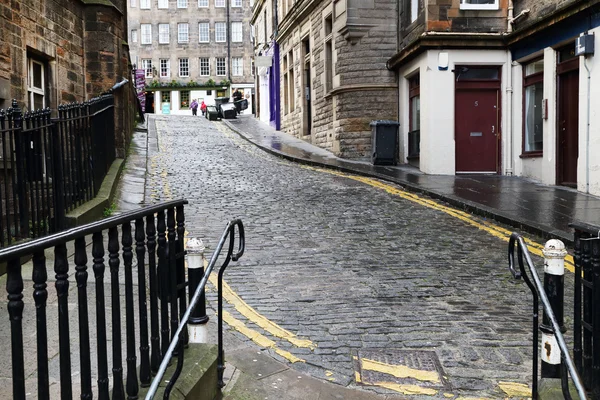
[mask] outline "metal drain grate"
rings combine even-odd
[[[357,381],[367,385],[380,385],[384,383],[392,383],[400,385],[414,385],[425,388],[438,389],[448,389],[449,386],[436,353],[432,351],[422,351],[387,349],[379,349],[375,350],[360,350],[355,360],[355,369],[358,374]]]

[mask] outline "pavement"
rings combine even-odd
[[[344,172],[376,178],[399,185],[409,191],[426,195],[475,214],[545,238],[559,238],[569,245],[572,241],[572,232],[567,224],[577,221],[600,225],[600,199],[568,188],[543,185],[525,178],[500,176],[447,176],[427,175],[410,166],[374,166],[367,160],[344,160],[322,149],[278,131],[250,116],[243,115],[234,120],[222,120],[225,124],[254,146],[288,160],[317,167],[331,168]],[[331,378],[316,379],[313,369],[291,368],[289,363],[283,362],[266,349],[260,349],[244,340],[234,330],[226,330],[225,335],[225,346],[227,357],[226,386],[223,390],[223,399],[391,399],[404,398],[386,391],[370,391],[340,379],[334,367]],[[165,181],[166,175],[181,176],[175,173],[156,170],[158,164],[168,162],[169,147],[173,145],[166,139],[159,150],[158,139],[147,126],[141,126],[135,135],[130,156],[124,171],[117,206],[117,212],[137,208],[150,200],[161,200],[148,183],[153,179]],[[465,294],[459,294],[455,304],[468,303],[481,309],[499,302],[487,291],[488,300],[477,306],[468,299],[468,294],[481,295],[466,288]],[[492,344],[483,341],[491,340],[483,323],[469,322],[469,328],[481,332],[480,341],[484,347]],[[437,342],[426,341],[416,329],[411,342],[413,348],[435,346]],[[487,356],[478,350],[464,356],[470,357],[475,365],[480,356],[487,362],[500,356],[493,349]],[[331,350],[324,346],[313,356],[329,360],[334,366],[336,344],[332,344],[332,355],[327,355]],[[375,322],[374,329],[383,332],[389,321],[366,314],[367,319]],[[417,324],[424,327],[438,325],[441,321],[433,314]],[[516,365],[521,363],[521,356],[509,349],[506,353],[500,350],[502,357],[513,360]],[[342,326],[337,333],[341,341],[342,335],[358,335],[360,330]],[[216,207],[201,213],[216,214],[216,220],[224,221],[221,208]],[[260,299],[256,288],[249,287],[242,297]],[[443,353],[444,363],[451,365],[453,351],[446,349]],[[465,379],[465,385],[477,389],[478,382]],[[200,190],[186,182],[181,185],[189,191]],[[295,332],[308,336],[308,331],[300,326]],[[186,227],[194,225],[186,210]],[[399,326],[409,326],[409,322],[400,318]],[[405,270],[407,276],[415,274],[418,269]],[[455,292],[444,283],[442,291]],[[519,330],[506,327],[505,332],[515,333]],[[386,290],[387,283],[378,279],[382,284],[382,292]],[[470,280],[479,273],[463,275]],[[438,318],[450,311],[440,309]],[[216,226],[206,228],[217,235]],[[527,342],[518,342],[517,346],[528,347]],[[528,293],[522,290],[520,296],[527,299]],[[482,259],[475,262],[485,266],[486,261]],[[234,281],[244,273],[238,271]],[[461,249],[461,255],[465,255],[468,250]],[[438,262],[442,267],[448,268],[443,262]],[[404,335],[401,340],[405,342],[408,337]],[[490,389],[481,385],[482,391]],[[208,200],[204,207],[211,206]],[[268,220],[268,224],[279,223]],[[508,313],[504,307],[500,312]],[[331,323],[323,319],[322,324]],[[459,362],[456,367],[464,368]],[[299,311],[290,309],[287,313]],[[216,318],[210,318],[213,325]],[[335,379],[337,384],[329,383]],[[441,338],[448,343],[452,341]]]
[[[511,176],[487,175],[428,175],[411,166],[404,165],[390,166],[373,165],[367,160],[348,160],[337,157],[330,152],[275,129],[269,125],[251,116],[243,115],[234,120],[222,120],[229,126],[247,140],[266,151],[296,162],[332,168],[345,172],[373,177],[398,184],[410,191],[426,195],[445,202],[455,207],[548,239],[557,238],[569,245],[573,244],[573,232],[569,224],[576,221],[600,226],[600,198],[566,187],[545,185],[526,178]]]

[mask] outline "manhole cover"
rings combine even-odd
[[[448,389],[448,383],[444,376],[443,370],[435,352],[431,351],[420,351],[387,349],[379,350],[361,350],[355,358],[355,366],[357,374],[357,382],[368,385],[385,386],[390,383],[400,385],[407,385],[433,389]]]

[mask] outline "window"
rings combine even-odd
[[[152,42],[151,29],[151,25],[149,24],[142,24],[140,25],[141,31],[141,44],[151,44]]]
[[[411,15],[411,20],[409,21],[413,22],[417,19],[418,15],[419,7],[419,0],[411,0],[410,3],[411,10],[410,17]]]
[[[295,110],[295,90],[294,67],[294,53],[292,49],[288,54],[288,63],[289,61],[288,70],[288,75],[289,83],[288,81],[289,89],[288,88],[289,95],[289,111],[291,112]]]
[[[189,108],[190,102],[190,91],[186,90],[182,90],[181,92],[180,90],[180,109],[182,109]]]
[[[216,22],[215,25],[215,41],[218,42],[225,42],[226,40],[226,23],[224,22]]]
[[[234,42],[242,42],[243,38],[242,27],[243,27],[242,22],[232,22],[231,25],[231,41]]]
[[[460,0],[460,9],[484,10],[499,10],[499,0]]]
[[[137,43],[138,41],[138,32],[135,28],[134,30],[131,30],[131,42],[133,43]]]
[[[418,74],[410,78],[409,79],[409,121],[408,148],[408,158],[417,158],[420,154],[420,75]]]
[[[29,106],[29,110],[38,110],[46,107],[45,98],[45,64],[37,60],[29,59],[28,62],[28,84]]]
[[[170,59],[160,59],[160,77],[162,78],[166,78],[170,77]]]
[[[539,59],[524,66],[524,78],[523,82],[524,102],[524,126],[523,149],[524,153],[538,152],[541,154],[543,150],[543,131],[542,127],[543,119],[542,111],[543,93],[543,70],[544,64],[543,59]]]
[[[203,8],[208,8],[209,4],[208,5],[208,0],[198,0],[198,7]]]
[[[242,0],[231,0],[231,6],[234,7],[242,7]]]
[[[188,0],[177,0],[177,8],[187,8],[188,6]]]
[[[215,0],[215,7],[225,7],[225,0]]]
[[[207,22],[200,22],[199,25],[199,42],[202,43],[207,43],[210,41],[209,30],[209,23]]]
[[[178,26],[178,43],[187,43],[189,40],[189,36],[188,31],[189,33],[189,27],[187,23],[179,23]]]
[[[327,16],[324,22],[325,33],[325,55],[324,59],[325,63],[325,95],[333,89],[333,37],[332,33],[333,23],[332,15]]]
[[[251,61],[251,67],[250,71],[252,76],[254,76],[255,70],[255,62],[253,58]]]
[[[210,63],[209,58],[200,58],[200,75],[203,76],[209,76],[210,74]]]
[[[243,58],[241,57],[233,57],[232,60],[232,75],[235,76],[242,76],[243,74]]]
[[[152,64],[152,60],[150,59],[142,59],[142,68],[145,72],[145,77],[148,78],[152,78],[153,76]]]
[[[158,0],[158,8],[161,9],[168,9],[168,0]]]
[[[225,76],[226,74],[226,62],[225,58],[216,58],[216,75],[219,76]]]
[[[151,0],[140,0],[140,8],[143,9],[150,9],[151,7]]]
[[[169,44],[170,40],[169,24],[159,24],[159,43],[162,44]]]
[[[135,8],[137,5],[137,0],[130,0],[130,7]]]
[[[183,58],[179,59],[179,77],[189,77],[189,59],[187,58]]]
[[[284,105],[283,109],[284,115],[287,115],[289,111],[288,88],[289,84],[288,67],[288,61],[287,55],[284,55],[282,59],[282,68],[284,72],[283,77],[283,101]]]

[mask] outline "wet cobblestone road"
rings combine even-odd
[[[343,385],[355,384],[356,354],[392,354],[394,349],[435,352],[448,384],[434,396],[508,397],[500,388],[503,381],[531,384],[531,297],[523,282],[513,282],[506,264],[506,242],[448,215],[355,180],[281,160],[265,153],[246,142],[220,122],[210,122],[200,117],[156,117],[149,121],[149,157],[145,201],[151,203],[178,198],[187,198],[186,225],[190,237],[200,237],[211,250],[229,219],[240,216],[246,228],[246,252],[240,262],[228,267],[225,280],[241,298],[265,317],[303,339],[308,339],[318,346],[314,349],[298,347],[251,324],[230,305],[225,307],[232,315],[276,342],[277,346],[306,361],[294,363],[291,367]],[[371,387],[381,393],[393,393],[386,389]]]

